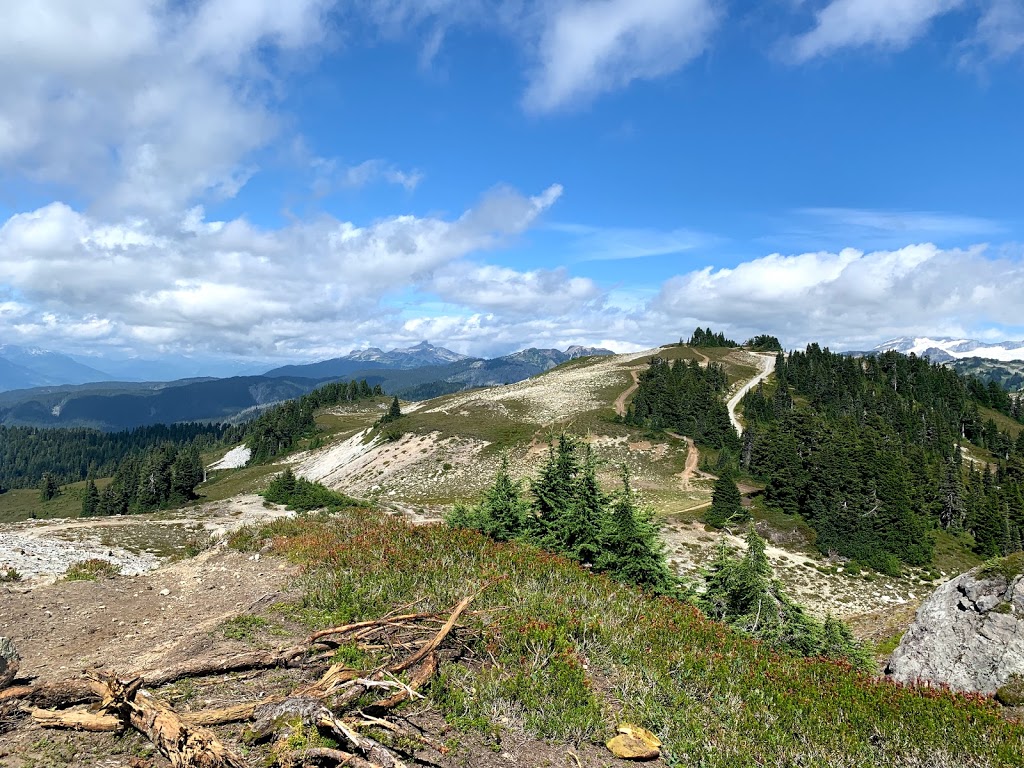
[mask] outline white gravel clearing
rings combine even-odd
[[[74,564],[88,559],[102,559],[118,566],[122,574],[129,575],[139,575],[156,569],[161,563],[161,559],[150,553],[135,554],[123,549],[104,545],[97,539],[90,538],[80,541],[71,541],[57,538],[43,537],[34,532],[0,532],[0,570],[16,569],[25,580],[35,580],[41,577],[46,581],[52,581]]]
[[[241,445],[230,450],[218,461],[208,466],[208,470],[229,469],[240,468],[246,466],[251,457],[251,449],[245,445]]]

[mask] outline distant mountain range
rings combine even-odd
[[[360,350],[340,358],[310,364],[279,367],[261,375],[224,378],[195,378],[161,383],[109,382],[54,385],[50,383],[0,393],[0,424],[53,427],[85,426],[108,430],[121,430],[149,424],[188,421],[228,421],[243,418],[272,403],[297,397],[330,380],[364,379],[406,399],[424,399],[473,387],[514,383],[543,372],[572,359],[583,356],[613,354],[607,349],[576,346],[563,350],[533,348],[489,360],[473,358],[423,342],[412,347],[384,352],[378,349]],[[8,380],[16,383],[38,381],[13,369]],[[88,366],[78,379],[90,376]],[[5,373],[4,362],[0,362],[0,376]],[[110,378],[97,370],[97,377]]]
[[[980,358],[1004,362],[1019,360],[1024,361],[1024,341],[1006,341],[995,343],[986,343],[968,339],[917,337],[902,337],[887,341],[874,348],[875,352],[892,351],[929,357],[933,362],[942,363],[965,358]]]
[[[0,345],[0,391],[64,384],[78,384],[113,379],[110,374],[79,362],[68,356],[55,352],[38,348],[12,345]]]

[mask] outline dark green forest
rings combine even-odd
[[[696,361],[677,360],[672,362],[656,356],[650,361],[648,369],[640,374],[638,387],[625,418],[626,423],[646,428],[676,432],[691,437],[700,444],[716,448],[728,448],[735,452],[739,450],[739,441],[729,419],[728,411],[723,399],[728,389],[728,378],[723,366],[713,362],[704,368]]]
[[[110,477],[126,456],[144,454],[147,450],[168,443],[179,445],[194,444],[202,449],[219,444],[230,430],[226,424],[184,424],[147,426],[128,431],[109,433],[84,428],[56,429],[0,426],[0,488],[38,488],[45,474],[49,474],[60,484],[78,482],[91,477]]]
[[[365,379],[358,382],[354,381],[329,383],[305,395],[277,406],[265,412],[256,419],[241,426],[228,435],[228,442],[233,443],[245,442],[252,452],[249,464],[260,464],[291,451],[300,439],[314,435],[316,431],[315,412],[322,408],[383,396],[384,392],[379,384],[371,388]]]
[[[743,403],[746,422],[740,457],[741,468],[765,484],[765,503],[783,512],[800,515],[816,532],[818,548],[825,553],[834,552],[887,573],[898,573],[902,565],[924,566],[932,562],[934,529],[973,534],[977,554],[990,557],[1020,550],[1024,519],[1024,436],[1015,439],[981,414],[980,407],[989,407],[1020,421],[1022,404],[995,384],[969,379],[925,359],[890,352],[861,358],[846,356],[810,344],[805,351],[778,356],[775,388],[758,387],[747,395]],[[969,444],[991,452],[991,464],[966,460],[962,448]]]
[[[141,427],[130,431],[107,433],[84,428],[56,429],[0,426],[0,488],[38,488],[46,475],[59,485],[95,478],[131,475],[158,453],[162,458],[171,446],[177,449],[194,448],[198,451],[246,442],[252,450],[251,464],[259,464],[291,450],[299,440],[316,432],[314,413],[320,408],[384,395],[380,385],[373,387],[364,380],[329,383],[297,399],[271,407],[249,422],[238,425],[192,423]],[[160,504],[169,503],[171,496],[159,493]],[[119,502],[117,508],[127,508]]]
[[[687,343],[689,346],[711,348],[734,348],[739,346],[736,342],[726,338],[723,332],[714,333],[711,328],[703,328],[697,327],[694,331]]]

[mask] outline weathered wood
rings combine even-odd
[[[213,733],[201,727],[188,725],[169,707],[141,688],[142,680],[138,678],[124,683],[114,677],[92,674],[89,679],[102,695],[101,712],[116,715],[148,738],[162,755],[168,759],[174,768],[246,768],[243,760],[221,743]]]
[[[45,728],[58,728],[94,732],[117,732],[125,729],[125,724],[120,718],[114,715],[107,715],[84,711],[61,711],[38,708],[33,708],[29,713],[37,724]]]
[[[424,645],[416,652],[395,666],[390,667],[390,671],[397,672],[410,668],[421,661],[429,654],[436,650],[455,626],[459,617],[481,592],[477,592],[464,598],[458,603],[446,622],[430,641]]]
[[[332,635],[344,635],[364,629],[382,627],[390,625],[397,625],[407,622],[435,617],[433,613],[414,613],[380,618],[358,622],[314,632],[308,639],[308,643],[312,644],[323,641],[323,639]]]
[[[81,679],[72,679],[53,682],[42,682],[27,686],[16,686],[0,690],[0,702],[16,699],[24,699],[33,704],[51,707],[65,707],[93,700],[99,698],[88,681]]]
[[[201,657],[162,669],[140,672],[132,676],[142,678],[147,686],[157,687],[189,677],[200,677],[256,669],[267,669],[286,666],[307,651],[307,646],[301,645],[272,651],[266,650],[256,650],[226,655]]]
[[[338,739],[350,744],[354,751],[366,758],[370,762],[383,768],[408,768],[405,764],[386,747],[370,737],[360,734],[355,730],[324,707],[316,724],[320,728],[331,731]]]
[[[421,663],[405,688],[386,698],[375,702],[365,707],[365,711],[379,714],[400,704],[412,698],[410,691],[417,691],[424,685],[431,680],[438,670],[438,659],[435,653],[431,653]]]

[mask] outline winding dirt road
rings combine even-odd
[[[621,417],[625,417],[626,413],[626,401],[637,389],[639,385],[638,372],[639,369],[630,369],[633,381],[630,387],[621,393],[615,400],[614,407],[617,414]]]
[[[761,371],[741,387],[728,402],[727,406],[731,423],[739,435],[743,435],[743,427],[736,415],[736,409],[744,396],[753,388],[765,379],[774,371],[776,359],[774,354],[753,353],[759,360]]]

